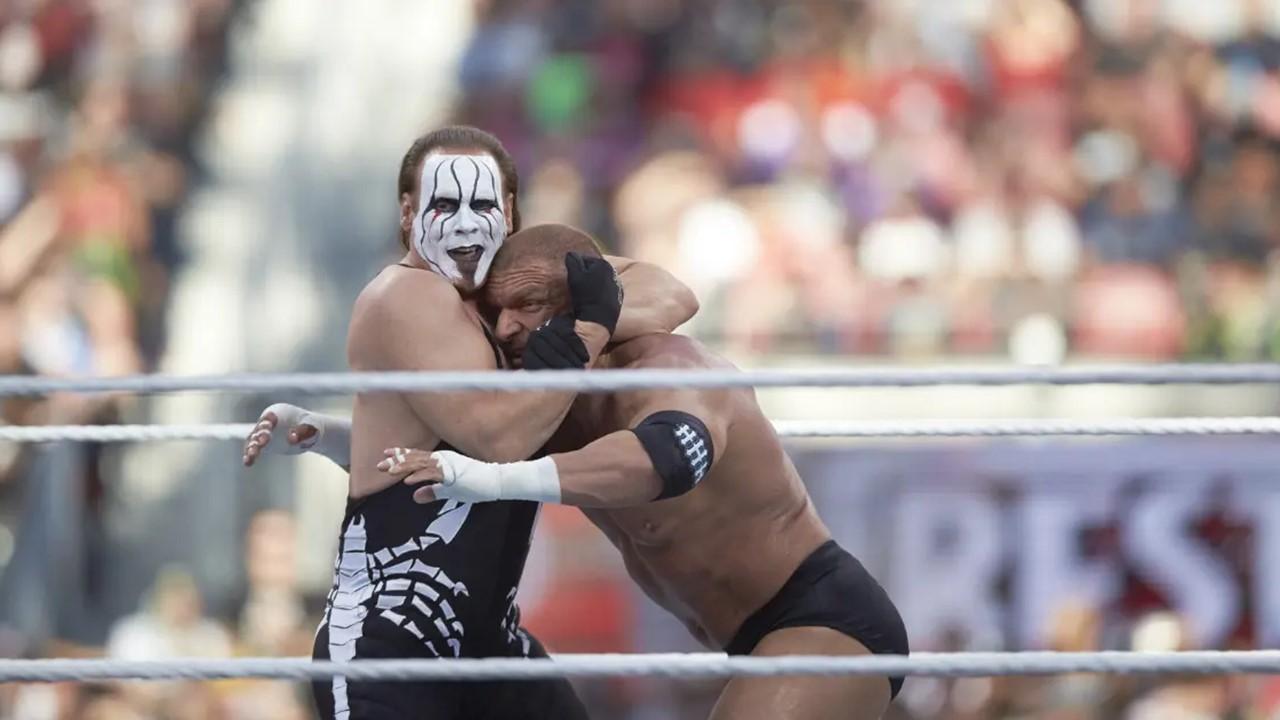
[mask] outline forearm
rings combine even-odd
[[[614,342],[628,340],[645,334],[671,332],[692,318],[699,309],[698,300],[690,289],[665,270],[655,265],[618,258],[609,258],[617,270],[619,279],[624,291],[624,301],[614,336]]]
[[[610,434],[576,451],[551,456],[559,477],[561,493],[561,504],[593,508],[617,508],[643,504],[654,500],[662,490],[662,482],[649,457],[635,434],[628,430]]]
[[[502,500],[521,500],[599,508],[616,508],[643,504],[656,498],[663,486],[635,434],[618,431],[577,451],[544,457],[537,460],[505,463],[483,462],[453,452],[443,451],[431,453],[429,463],[419,451],[388,450],[391,459],[380,468],[402,477],[409,476],[407,482],[428,484],[433,494],[427,499],[454,499],[466,502],[484,502]]]

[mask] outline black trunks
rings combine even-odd
[[[749,655],[763,638],[773,631],[793,627],[824,627],[836,630],[858,641],[874,654],[907,655],[909,651],[907,633],[899,612],[882,587],[857,560],[831,539],[819,547],[805,559],[775,596],[744,622],[726,649],[728,655]],[[896,697],[903,683],[903,677],[890,678],[891,697]]]

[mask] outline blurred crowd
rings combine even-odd
[[[1025,718],[1050,718],[1054,720],[1089,720],[1114,718],[1118,720],[1263,720],[1280,714],[1280,680],[1245,676],[1200,678],[1178,677],[1147,678],[1110,675],[1061,675],[1042,678],[971,678],[952,680],[925,678],[911,679],[892,717],[898,720],[937,718],[953,720],[1011,720]],[[1090,652],[1113,649],[1146,652],[1189,650],[1186,627],[1175,614],[1154,611],[1139,620],[1119,643],[1106,641],[1106,626],[1095,609],[1067,603],[1059,610],[1049,650],[1064,652]]]
[[[116,375],[146,371],[154,367],[162,342],[162,319],[170,274],[181,258],[175,235],[180,209],[197,172],[192,151],[193,139],[223,65],[227,25],[234,0],[155,0],[121,3],[80,0],[17,0],[0,4],[0,374]],[[0,402],[0,422],[87,422],[104,413],[102,405],[60,399],[55,403]]]
[[[196,581],[185,569],[177,566],[162,569],[136,613],[118,619],[111,627],[104,648],[55,643],[43,650],[48,657],[102,657],[120,660],[170,660],[180,658],[285,657],[309,656],[318,616],[318,601],[306,602],[297,584],[297,532],[293,518],[283,511],[263,511],[251,518],[243,542],[247,590],[235,617],[215,618],[206,611]],[[18,720],[305,720],[312,717],[308,688],[295,684],[255,680],[209,683],[87,683],[0,685],[0,718]]]
[[[198,179],[193,142],[225,63],[226,28],[238,3],[234,0],[140,0],[136,2],[99,2],[95,0],[8,0],[0,3],[0,375],[118,375],[153,370],[163,345],[163,316],[172,272],[181,261],[176,232],[185,196]],[[26,446],[0,443],[0,574],[6,569],[24,526],[45,520],[38,513],[19,517],[28,507],[35,478],[29,476],[35,454]],[[129,718],[112,710],[114,690],[39,687],[15,697],[15,688],[0,688],[0,717],[42,717]],[[45,399],[0,398],[0,424],[89,424],[118,421],[121,400],[64,396]],[[97,509],[104,495],[98,448],[93,447],[75,470],[77,500]],[[0,617],[0,656],[37,651],[2,627],[12,618]],[[44,651],[59,656],[75,650],[50,646]],[[70,698],[84,710],[71,712]]]
[[[460,64],[458,118],[496,132],[510,147],[523,171],[525,222],[567,221],[593,231],[619,252],[669,267],[697,290],[704,307],[691,329],[703,338],[752,354],[799,351],[911,359],[972,354],[1051,364],[1072,355],[1280,360],[1280,68],[1280,1],[1259,0],[476,0],[478,25]],[[182,259],[177,237],[184,200],[201,175],[192,145],[225,64],[227,26],[241,3],[234,0],[16,0],[0,3],[0,374],[123,374],[153,370],[163,347],[163,317],[171,275]],[[308,654],[319,602],[297,588],[294,520],[282,512],[255,516],[245,537],[246,595],[233,617],[210,617],[193,578],[180,567],[163,570],[137,613],[115,621],[104,646],[27,648],[0,632],[0,652],[148,659]],[[1113,677],[1067,676],[1042,679],[910,680],[892,719],[1245,720],[1280,717],[1280,682],[1261,678],[1127,680]],[[269,682],[0,686],[0,720],[285,719],[311,717],[305,687]],[[633,650],[632,593],[595,531],[576,521],[554,532],[590,533],[596,544],[572,544],[545,602],[527,609],[530,626],[557,652]],[[601,717],[704,717],[714,684],[629,682],[583,685]],[[1153,613],[1122,639],[1106,638],[1092,609],[1065,608],[1055,650],[1174,649],[1185,641],[1178,617]],[[41,402],[0,399],[0,423],[115,423],[121,408],[109,401],[59,397]],[[13,446],[0,446],[0,570],[9,549],[22,459]]]
[[[526,175],[526,221],[569,220],[599,233],[621,252],[667,264],[696,287],[704,304],[694,331],[750,352],[790,350],[928,357],[943,354],[992,354],[1029,362],[1055,362],[1070,354],[1158,359],[1186,357],[1275,358],[1280,353],[1275,252],[1280,226],[1275,200],[1280,179],[1280,9],[1273,0],[967,0],[957,2],[826,0],[606,0],[490,1],[462,65],[462,117],[493,130],[512,146]]]

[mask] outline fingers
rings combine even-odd
[[[413,494],[413,500],[419,504],[429,504],[437,500],[434,490],[430,486],[426,486],[417,489]]]
[[[431,454],[420,450],[401,448],[391,448],[384,451],[385,459],[378,463],[377,469],[395,477],[403,477],[413,473],[430,471],[436,473],[436,477],[439,477],[439,465],[431,456]]]
[[[429,486],[442,484],[443,480],[443,475],[438,465],[434,465],[414,472],[405,477],[402,482],[407,485],[420,485]]]
[[[270,441],[278,420],[275,414],[266,411],[254,427],[247,439],[242,459],[245,467],[251,467],[266,446]]]

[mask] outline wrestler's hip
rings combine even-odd
[[[746,619],[725,650],[731,655],[748,655],[769,633],[787,628],[816,627],[835,630],[855,640],[873,654],[907,655],[909,651],[909,642],[902,617],[885,590],[857,559],[831,539],[813,551],[801,564],[777,593],[758,610]],[[894,696],[900,689],[903,678],[892,678],[890,682]]]

